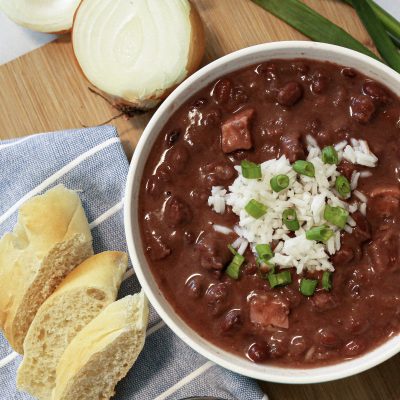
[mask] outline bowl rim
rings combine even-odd
[[[137,204],[138,198],[133,198],[134,184],[141,184],[142,172],[136,177],[137,166],[141,160],[141,156],[150,139],[155,140],[159,133],[156,129],[157,122],[187,88],[211,72],[226,64],[242,58],[249,58],[248,66],[257,62],[250,62],[251,55],[261,52],[270,52],[277,50],[300,52],[300,55],[295,55],[291,58],[317,59],[307,55],[308,52],[317,51],[338,54],[344,57],[364,64],[392,79],[400,86],[400,75],[381,62],[365,55],[349,49],[334,45],[316,42],[304,41],[280,41],[261,44],[244,48],[226,55],[206,65],[189,77],[174,90],[156,111],[150,120],[140,138],[134,152],[130,165],[125,188],[124,211],[124,222],[127,244],[134,270],[142,287],[154,308],[160,316],[176,335],[197,352],[217,364],[236,373],[263,381],[294,384],[320,383],[343,378],[365,371],[385,361],[400,351],[400,335],[393,336],[377,347],[359,357],[330,365],[319,367],[296,368],[273,365],[256,364],[220,349],[210,342],[203,339],[193,330],[174,312],[171,316],[158,299],[164,297],[165,307],[169,307],[173,310],[158,288],[159,287],[152,276],[153,282],[148,282],[143,269],[149,267],[140,263],[140,258],[145,258],[141,243],[135,243],[133,236],[136,218],[133,214],[132,204]],[[139,257],[137,253],[141,253],[144,257]],[[269,60],[266,54],[265,61]],[[218,75],[223,76],[226,72]]]

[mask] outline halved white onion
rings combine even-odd
[[[201,21],[195,8],[188,0],[83,0],[75,15],[72,37],[74,51],[78,62],[86,78],[97,88],[112,97],[115,104],[126,104],[135,108],[144,110],[156,106],[178,84],[182,81],[198,67],[204,52],[204,34]]]
[[[0,9],[11,19],[18,24],[36,31],[50,33],[63,33],[69,31],[72,27],[74,14],[80,3],[80,0],[0,0]]]

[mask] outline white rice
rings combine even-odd
[[[341,237],[339,228],[328,223],[324,218],[324,211],[326,204],[345,208],[350,214],[358,210],[365,214],[367,197],[356,189],[362,173],[354,172],[351,181],[352,191],[362,204],[349,204],[340,198],[334,187],[336,179],[340,174],[336,165],[324,164],[321,158],[321,151],[312,137],[306,136],[308,152],[307,160],[313,164],[315,169],[315,178],[297,174],[285,156],[261,163],[262,179],[246,179],[242,175],[240,166],[234,166],[239,175],[227,190],[220,186],[212,188],[208,203],[217,213],[223,213],[226,206],[231,206],[234,213],[239,216],[239,224],[233,228],[239,237],[232,245],[240,254],[244,253],[250,243],[254,252],[256,244],[278,242],[274,250],[275,254],[271,261],[282,268],[296,267],[297,272],[301,273],[305,270],[335,270],[329,258],[341,248]],[[346,140],[337,144],[335,148],[342,153],[344,159],[361,165],[376,166],[377,158],[370,151],[366,141],[352,139],[350,146]],[[334,231],[334,235],[324,244],[306,238],[306,230],[326,223]],[[288,208],[295,208],[301,227],[295,233],[294,237],[287,236],[290,232],[282,222],[282,212]],[[255,219],[246,212],[244,208],[252,198],[267,206],[267,212],[261,218]],[[289,177],[289,187],[278,193],[272,191],[270,184],[271,177],[282,173]],[[350,215],[344,230],[350,234],[356,223]],[[229,232],[220,225],[214,225],[218,231]]]
[[[364,202],[360,204],[359,207],[359,211],[360,211],[362,215],[366,216],[366,208],[367,204]]]
[[[225,226],[220,225],[216,224],[213,224],[213,229],[217,232],[224,234],[228,234],[233,233],[233,230]]]

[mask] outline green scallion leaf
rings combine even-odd
[[[324,212],[324,218],[329,222],[337,226],[342,229],[345,227],[349,215],[348,211],[341,207],[333,207],[327,204],[325,207]]]
[[[324,271],[322,277],[322,286],[324,290],[329,291],[332,289],[332,272],[326,271]]]
[[[351,192],[351,186],[349,181],[345,176],[341,175],[337,177],[335,183],[336,190],[337,190],[341,197],[346,198],[348,197]]]
[[[295,231],[301,228],[298,220],[297,218],[297,214],[294,208],[289,208],[285,210],[284,209],[282,216],[282,220],[285,226],[291,231]]]
[[[385,30],[383,25],[375,13],[368,0],[352,0],[352,3],[356,11],[374,42],[374,43],[380,54],[389,66],[393,68],[396,71],[400,73],[400,54]]]
[[[333,231],[327,225],[324,225],[320,226],[314,227],[307,231],[306,232],[306,238],[309,240],[313,240],[323,242],[325,242],[331,238],[333,234]]]
[[[327,146],[322,149],[322,161],[326,164],[338,164],[339,161],[338,154],[334,147],[332,146]]]
[[[315,11],[298,0],[251,0],[284,21],[313,40],[321,42],[329,43],[349,48],[365,54],[373,58],[377,59],[376,55],[371,51],[341,28],[319,14]]]
[[[293,170],[298,173],[309,177],[315,177],[315,170],[314,166],[311,162],[303,160],[297,160],[292,166]]]
[[[261,218],[267,211],[267,206],[261,203],[254,199],[251,199],[244,208],[247,213],[251,216],[256,219]]]
[[[307,279],[303,278],[300,283],[300,291],[303,295],[307,296],[311,296],[314,294],[318,281],[313,279]]]
[[[243,177],[249,179],[258,179],[262,177],[261,166],[252,162],[245,160],[244,159],[241,163],[241,168]]]
[[[274,254],[269,244],[257,244],[255,247],[255,248],[260,260],[265,263],[267,264],[270,259],[274,256]]]
[[[286,270],[275,274],[273,273],[268,274],[268,278],[271,288],[272,288],[289,284],[292,282],[291,274],[289,270]]]
[[[230,250],[233,255],[236,255],[237,253],[236,249],[230,244],[227,245],[227,246],[229,250]]]
[[[226,270],[226,274],[233,279],[238,279],[241,265],[242,265],[245,259],[243,256],[238,253],[236,253],[233,258],[231,262],[228,266]]]
[[[287,175],[281,174],[279,175],[277,175],[271,178],[270,183],[272,190],[276,192],[279,192],[285,189],[289,186],[289,178]]]

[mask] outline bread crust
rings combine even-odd
[[[0,241],[0,326],[14,350],[21,354],[23,353],[23,341],[27,331],[39,307],[44,301],[56,288],[64,277],[77,265],[93,254],[92,237],[87,219],[78,195],[73,191],[66,189],[63,185],[59,185],[40,196],[35,196],[22,205],[19,212],[17,224],[12,232],[4,235]]]

